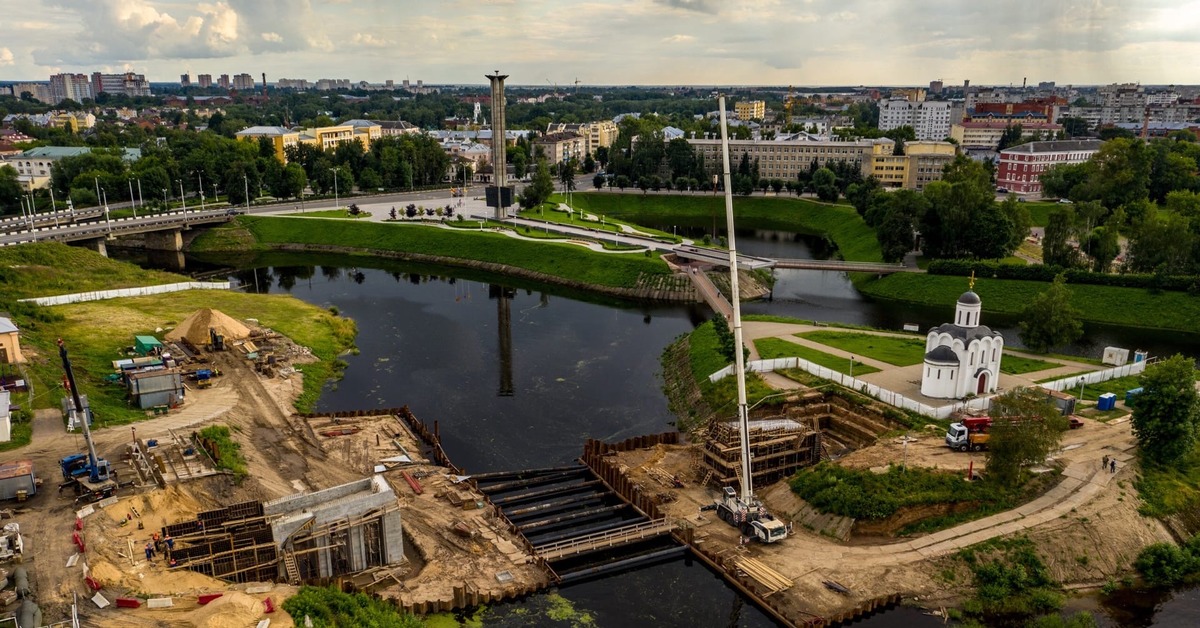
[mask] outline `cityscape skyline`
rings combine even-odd
[[[202,4],[141,0],[35,0],[5,9],[11,25],[0,48],[0,80],[41,80],[58,72],[139,72],[154,82],[177,82],[180,74],[267,73],[270,83],[280,78],[346,77],[373,82],[421,78],[428,84],[487,84],[482,73],[501,65],[515,85],[673,85],[919,85],[935,78],[953,84],[1019,85],[1023,81],[1086,85],[1132,82],[1147,84],[1200,84],[1200,69],[1182,60],[1199,57],[1200,0],[1181,4],[1158,0],[993,3],[967,6],[948,0],[916,0],[899,4],[862,0],[752,0],[734,5],[710,0],[627,0],[603,4],[588,0],[450,0],[442,3],[384,2],[377,0],[228,0]]]

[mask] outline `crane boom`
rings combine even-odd
[[[96,452],[94,443],[91,436],[89,422],[84,410],[73,373],[67,350],[64,341],[60,338],[57,342],[65,373],[77,416],[82,426],[84,438],[88,448],[89,464],[89,479],[93,482],[101,482],[99,459]]]

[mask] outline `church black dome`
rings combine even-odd
[[[960,304],[971,305],[979,305],[981,301],[978,295],[972,291],[967,291],[960,296],[957,302]]]
[[[959,360],[958,355],[948,346],[942,345],[937,347],[925,354],[925,361],[930,362],[944,364],[958,364]]]

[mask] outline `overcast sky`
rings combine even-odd
[[[0,80],[46,80],[51,73],[134,70],[154,81],[177,81],[180,74],[265,73],[271,83],[279,78],[345,78],[375,82],[424,79],[427,83],[486,83],[482,76],[496,68],[511,76],[509,84],[597,84],[916,85],[940,78],[948,84],[1016,84],[1052,80],[1062,84],[1101,84],[1117,82],[1200,84],[1200,0],[236,0],[185,2],[138,0],[0,0]]]

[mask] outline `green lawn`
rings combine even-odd
[[[689,358],[692,375],[705,400],[718,416],[735,415],[736,393],[736,377],[726,377],[715,383],[709,381],[708,376],[731,363],[720,353],[719,342],[712,321],[699,325],[689,336],[690,352]],[[753,404],[778,392],[767,385],[758,373],[747,373],[746,380],[748,402]],[[781,396],[766,400],[767,404],[782,403]]]
[[[1031,218],[1031,226],[1044,227],[1048,224],[1050,213],[1060,205],[1053,201],[1031,201],[1023,204],[1029,211]]]
[[[1072,305],[1081,312],[1081,318],[1086,321],[1133,327],[1170,329],[1196,333],[1196,321],[1200,319],[1200,299],[1183,292],[1166,291],[1154,294],[1145,289],[1076,284],[1068,284]],[[948,314],[956,300],[966,289],[966,278],[960,277],[906,273],[897,273],[881,278],[875,278],[856,284],[860,291],[874,298],[945,307]],[[1018,314],[1039,294],[1048,288],[1048,283],[1033,281],[980,278],[973,289],[981,298],[986,312]]]
[[[288,295],[256,295],[232,291],[196,290],[153,296],[107,300],[46,308],[55,318],[24,327],[22,340],[43,357],[29,361],[29,371],[42,392],[35,405],[40,408],[56,407],[63,393],[60,385],[62,370],[54,344],[57,337],[65,340],[80,390],[87,394],[99,425],[123,424],[145,419],[144,411],[130,407],[126,401],[124,387],[105,382],[104,377],[113,372],[111,361],[124,357],[122,349],[131,345],[135,334],[154,334],[154,329],[172,327],[198,308],[209,307],[220,310],[236,319],[257,318],[265,325],[312,349],[320,361],[298,367],[304,374],[304,390],[296,405],[305,412],[314,405],[325,382],[336,374],[339,364],[336,357],[353,346],[356,329],[354,322]]]
[[[1164,517],[1183,512],[1193,512],[1200,508],[1200,445],[1189,454],[1170,466],[1162,465],[1144,460],[1142,461],[1141,474],[1134,484],[1142,500],[1140,511],[1145,516]]]
[[[879,245],[873,230],[865,224],[852,207],[827,205],[806,200],[786,197],[739,197],[734,199],[735,218],[739,228],[753,228],[826,235],[835,243],[845,260],[882,262]],[[681,226],[708,227],[716,220],[718,227],[723,227],[725,222],[724,199],[720,196],[605,193],[576,193],[573,197],[575,206],[591,213],[622,219],[637,224],[677,224]]]
[[[601,222],[581,219],[580,212],[569,213],[557,209],[557,205],[547,203],[538,208],[523,210],[518,213],[519,217],[523,218],[579,227],[617,233],[621,231],[619,226],[610,221]]]
[[[850,369],[850,363],[848,359],[837,356],[778,338],[761,338],[754,341],[755,347],[762,359],[797,357],[841,373],[847,373]],[[881,370],[866,364],[857,363],[853,367],[854,375],[866,375]]]
[[[1059,364],[1010,354],[1006,354],[1002,356],[1000,370],[1004,373],[1016,375],[1044,370],[1060,366]]]
[[[796,336],[844,350],[852,353],[898,366],[907,366],[922,363],[925,352],[925,341],[915,338],[904,338],[861,333],[825,331],[812,331],[798,334]]]
[[[393,251],[441,257],[450,260],[459,259],[503,264],[546,274],[550,276],[594,285],[630,288],[635,287],[643,275],[670,274],[666,264],[655,254],[648,257],[640,252],[627,255],[597,253],[566,243],[521,241],[498,233],[473,231],[468,229],[450,230],[418,225],[391,223],[327,222],[251,216],[242,216],[238,220],[254,237],[260,249],[289,244],[338,246],[367,251]]]
[[[190,281],[188,277],[171,273],[141,269],[137,266],[112,260],[87,249],[58,243],[33,243],[0,248],[0,309],[12,307],[16,299],[71,293]]]
[[[1126,391],[1139,387],[1139,375],[1131,375],[1110,380],[1096,384],[1086,384],[1084,388],[1082,400],[1089,401],[1096,401],[1100,395],[1109,392],[1116,393],[1118,401],[1124,401]],[[1080,387],[1077,385],[1062,392],[1079,398]]]

